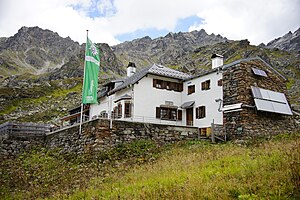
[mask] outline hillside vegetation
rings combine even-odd
[[[282,134],[273,138],[250,141],[244,145],[238,145],[230,143],[224,144],[211,144],[199,141],[193,141],[158,147],[151,141],[139,141],[129,144],[122,144],[111,150],[104,153],[91,154],[83,156],[69,154],[59,155],[59,149],[46,151],[42,149],[38,149],[14,159],[9,159],[1,162],[0,185],[0,199],[7,199],[299,199],[300,177],[300,134]]]

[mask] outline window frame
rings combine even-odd
[[[156,118],[163,120],[176,121],[181,121],[182,119],[182,110],[179,110],[175,108],[168,108],[160,107],[156,107]]]
[[[196,108],[196,119],[202,119],[206,117],[206,107],[204,106],[200,106]]]
[[[191,94],[195,93],[195,85],[188,85],[187,90],[187,95],[191,95]]]
[[[153,87],[159,89],[165,89],[169,91],[182,92],[183,90],[183,83],[179,82],[167,81],[159,79],[155,79],[154,77],[153,82]]]
[[[211,81],[210,80],[206,80],[206,81],[201,82],[201,90],[203,91],[212,89],[211,88],[211,83],[210,85]]]
[[[131,109],[132,105],[131,102],[124,102],[124,118],[130,118],[132,115],[132,107]]]

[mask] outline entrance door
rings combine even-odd
[[[186,124],[190,126],[194,125],[193,124],[193,108],[187,108],[186,111]]]

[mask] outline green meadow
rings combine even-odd
[[[139,141],[128,144],[123,144],[105,152],[84,155],[68,154],[60,154],[60,149],[50,150],[39,148],[23,154],[16,158],[1,161],[0,186],[0,199],[68,199],[72,200],[83,199],[189,199],[300,199],[300,134],[283,134],[268,138],[262,138],[249,141],[243,145],[239,145],[229,142],[221,144],[212,144],[202,141],[189,141],[162,146],[158,146],[151,141]]]

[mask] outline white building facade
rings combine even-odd
[[[180,72],[160,65],[155,64],[150,67],[143,69],[135,74],[128,73],[130,76],[122,80],[118,80],[110,82],[104,85],[102,90],[99,95],[99,103],[90,106],[90,120],[96,118],[109,118],[141,122],[176,125],[191,126],[202,128],[209,128],[212,122],[222,124],[223,115],[221,110],[222,90],[222,73],[214,69],[207,73],[193,77],[185,73]],[[132,71],[132,62],[129,69]]]

